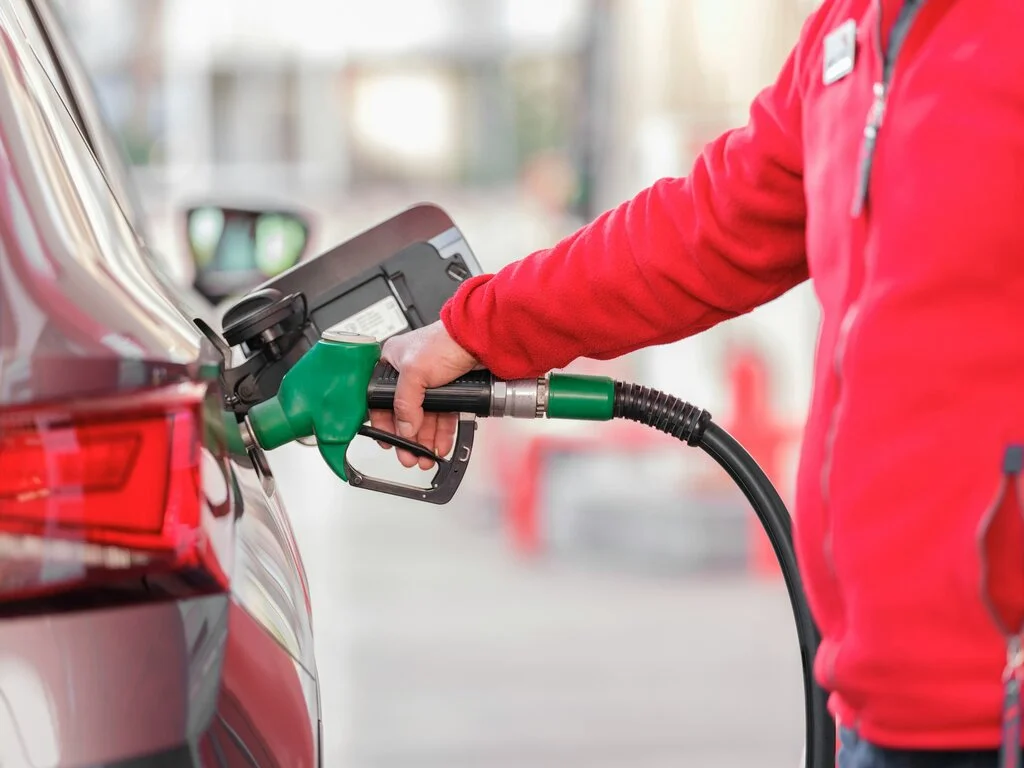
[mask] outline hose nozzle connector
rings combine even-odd
[[[534,378],[503,381],[495,380],[491,386],[491,403],[490,416],[530,419],[541,418],[546,414],[548,399],[548,378]]]

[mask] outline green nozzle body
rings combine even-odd
[[[301,438],[315,436],[321,455],[335,473],[346,481],[345,456],[348,446],[367,418],[367,388],[381,351],[380,344],[373,338],[327,331],[314,347],[302,357],[284,377],[276,397],[252,407],[248,416],[253,435],[261,447],[269,450]]]

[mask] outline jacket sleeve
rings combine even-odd
[[[451,336],[494,373],[505,378],[531,377],[562,367],[581,356],[607,360],[643,347],[676,341],[756,308],[807,279],[799,63],[801,43],[789,56],[776,82],[761,92],[751,106],[748,123],[721,136],[706,146],[685,178],[664,178],[547,250],[536,252],[492,275],[479,275],[465,282],[442,310],[441,318]]]

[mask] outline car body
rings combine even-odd
[[[321,730],[309,591],[289,521],[259,458],[230,448],[219,386],[217,353],[192,321],[200,317],[217,328],[218,311],[194,291],[173,283],[146,242],[144,218],[114,140],[98,109],[87,79],[47,0],[0,0],[0,754],[0,765],[9,768],[244,766],[310,768],[320,765]]]

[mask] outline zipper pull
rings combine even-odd
[[[878,134],[884,118],[887,94],[887,87],[885,82],[878,82],[873,86],[874,99],[868,114],[864,132],[864,138],[861,151],[858,180],[851,211],[851,215],[855,218],[860,216],[863,211],[867,198],[871,171]]]
[[[1004,689],[1004,696],[1002,712],[1002,731],[999,764],[1000,768],[1021,768],[1021,691],[1024,666],[1024,649],[1021,637],[1017,635],[1009,639],[1007,646],[1007,664],[1003,673]]]

